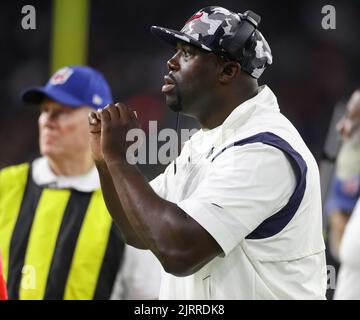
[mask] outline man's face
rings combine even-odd
[[[360,89],[357,89],[352,95],[347,104],[346,108],[346,112],[344,116],[340,120],[337,124],[337,129],[344,138],[348,138],[352,136],[356,132],[360,130]]]
[[[73,108],[63,105],[49,99],[44,99],[41,105],[41,113],[38,121],[40,134],[39,135],[40,153],[51,158],[60,159],[64,157],[72,157],[76,154],[88,152],[89,148],[89,144],[87,118],[88,113],[91,109],[89,107]]]
[[[194,46],[181,42],[179,42],[176,48],[176,52],[173,56],[167,63],[170,72],[165,78],[165,83],[162,90],[166,97],[166,103],[168,107],[175,111],[182,111],[182,113],[189,115],[196,116],[200,113],[202,108],[206,107],[206,103],[212,95],[213,90],[217,84],[217,78],[220,67],[218,58],[213,54],[204,51]]]

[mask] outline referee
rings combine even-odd
[[[9,167],[0,171],[0,249],[3,259],[4,275],[7,282],[9,299],[110,299],[115,281],[122,264],[124,249],[124,244],[108,213],[102,197],[98,176],[92,160],[87,129],[87,116],[90,110],[98,109],[112,101],[111,91],[104,77],[97,71],[89,67],[81,66],[68,66],[57,71],[44,87],[37,87],[26,90],[22,96],[24,102],[40,105],[39,130],[39,138],[41,157],[32,162]],[[151,263],[145,267],[151,271]]]

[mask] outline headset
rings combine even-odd
[[[248,10],[242,14],[243,13],[237,13],[241,18],[235,29],[234,35],[224,38],[220,46],[224,50],[233,58],[240,62],[243,68],[246,64],[246,52],[244,52],[245,47],[247,44],[247,42],[254,32],[256,30],[257,30],[261,20],[260,16],[250,10]]]

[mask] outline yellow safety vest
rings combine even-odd
[[[36,185],[32,178],[30,164],[22,164],[6,168],[0,171],[0,248],[3,258],[4,275],[7,282],[9,299],[109,299],[122,258],[124,245],[119,232],[113,223],[105,205],[100,188],[93,192],[82,192],[70,189],[55,189]]]

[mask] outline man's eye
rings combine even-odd
[[[191,55],[191,52],[187,49],[182,49],[182,52],[185,57],[187,57]]]
[[[190,57],[193,53],[191,49],[192,48],[186,47],[177,47],[176,49],[176,53],[182,53],[180,54],[184,57]]]

